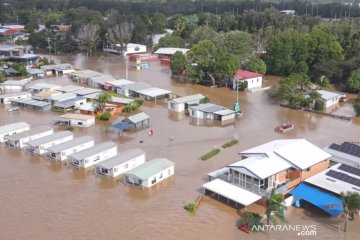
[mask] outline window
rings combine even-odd
[[[162,172],[159,177],[159,179],[162,179],[163,175]]]
[[[193,116],[195,116],[195,111],[193,109],[191,112],[192,117]]]
[[[259,78],[257,78],[257,82],[259,82]]]
[[[124,165],[124,168],[127,169],[129,167],[128,163]]]
[[[82,122],[78,122],[78,125],[83,125],[83,123]]]
[[[113,171],[116,172],[118,171],[118,168],[114,167],[116,168],[113,168]]]
[[[102,168],[101,171],[102,173],[107,174],[108,174],[108,169],[106,169]]]
[[[168,170],[168,174],[170,177],[171,173],[171,169]]]
[[[156,182],[156,178],[155,176],[151,182],[151,184],[155,184]]]
[[[308,168],[304,170],[304,172],[308,172],[312,169],[310,168]]]

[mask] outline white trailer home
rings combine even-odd
[[[22,132],[27,131],[30,129],[30,125],[28,123],[24,122],[17,122],[9,124],[0,126],[0,142],[4,142],[5,141],[5,137]]]
[[[134,148],[136,149],[130,149],[126,151],[120,153],[116,156],[107,160],[102,162],[95,165],[95,172],[97,176],[116,177],[144,163],[145,163],[145,152],[138,148]]]
[[[43,154],[47,152],[47,149],[53,146],[69,141],[73,139],[73,134],[69,131],[60,131],[48,136],[43,137],[35,140],[30,141],[25,144],[25,150],[33,154],[37,153],[38,154]]]
[[[24,148],[26,143],[33,140],[50,135],[54,133],[53,129],[51,127],[45,126],[40,126],[31,129],[27,131],[9,136],[5,137],[5,145],[9,147],[15,147]]]
[[[29,92],[13,92],[15,93],[10,93],[2,95],[0,95],[0,103],[5,104],[11,104],[11,101],[15,99],[30,99],[31,97],[31,93]]]
[[[196,95],[191,95],[177,98],[171,99],[173,100],[168,101],[168,109],[177,112],[183,112],[187,110],[188,110],[189,107],[199,105],[201,101],[201,100],[205,98],[205,96],[201,94],[194,94]]]
[[[55,146],[51,147],[47,149],[46,158],[50,160],[61,161],[67,160],[67,156],[76,153],[94,146],[95,145],[94,140],[94,138],[90,136],[82,136]]]
[[[104,142],[99,144],[98,144],[93,147],[89,149],[84,150],[68,156],[68,164],[78,168],[86,168],[91,166],[95,164],[106,160],[117,155],[117,145],[113,142]]]
[[[66,125],[80,127],[89,127],[95,124],[95,116],[93,116],[81,114],[68,113],[57,117],[54,121],[54,124],[59,125]]]
[[[131,186],[142,188],[146,187],[150,187],[156,184],[173,175],[174,175],[175,163],[168,160],[164,158],[158,158],[147,162],[131,170],[124,173],[124,180],[125,184],[129,184]]]

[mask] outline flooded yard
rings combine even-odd
[[[98,239],[165,239],[169,240],[192,239],[264,239],[296,239],[293,233],[270,233],[258,233],[245,236],[235,228],[235,223],[239,216],[236,210],[214,200],[205,197],[195,215],[189,215],[183,208],[184,204],[195,199],[200,193],[200,187],[206,180],[206,174],[228,164],[238,160],[237,153],[248,148],[279,138],[305,138],[319,147],[324,147],[334,142],[352,141],[360,142],[360,119],[347,121],[281,107],[268,97],[267,92],[240,92],[239,101],[244,114],[234,122],[225,126],[204,124],[191,121],[188,116],[168,112],[166,103],[162,100],[146,103],[143,109],[150,117],[150,128],[154,133],[153,137],[148,135],[148,130],[126,133],[122,136],[105,131],[112,122],[97,121],[95,126],[83,129],[75,128],[74,136],[89,135],[95,137],[95,143],[111,140],[117,143],[120,152],[137,146],[145,151],[148,160],[158,157],[164,157],[176,163],[174,176],[148,190],[140,190],[127,187],[122,182],[95,178],[92,170],[79,171],[57,163],[51,163],[38,156],[32,156],[18,150],[10,150],[1,145],[0,156],[1,167],[0,180],[0,217],[1,240],[20,239],[52,240],[75,239],[79,240]],[[198,93],[208,96],[213,103],[232,107],[236,100],[236,92],[225,88],[211,88],[189,84],[182,84],[171,80],[170,68],[151,61],[149,70],[137,71],[133,68],[129,69],[129,80],[147,82],[154,86],[171,90],[176,94],[182,96]],[[299,239],[345,239],[360,233],[359,222],[350,222],[350,232],[345,235],[336,228],[338,222],[331,225],[325,220],[320,220],[321,214],[315,215],[301,209],[289,208],[288,213],[288,221],[296,223],[318,224],[321,231],[321,237],[299,237]],[[93,57],[89,58],[82,55],[58,56],[59,61],[68,62],[79,68],[96,70],[120,78],[125,78],[125,62],[118,57],[112,56],[105,58]],[[42,112],[22,109],[18,112],[7,112],[2,104],[0,108],[1,125],[21,120],[28,122],[31,126],[50,125],[53,119],[60,114],[52,112]],[[214,148],[220,146],[235,137],[239,139],[239,144],[221,151],[218,155],[204,162],[199,157]],[[295,129],[283,134],[275,133],[274,128],[282,122],[291,122],[295,124]],[[66,77],[40,79],[34,82],[47,82],[65,85],[72,82]],[[276,80],[270,79],[264,83],[270,86]]]

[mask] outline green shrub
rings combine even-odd
[[[132,103],[130,104],[129,104],[125,106],[124,107],[122,111],[125,112],[132,112],[140,109],[142,107],[136,103]]]
[[[232,140],[222,145],[222,148],[227,148],[232,146],[238,143],[238,140],[234,140],[236,139]]]
[[[248,85],[248,82],[246,81],[238,81],[238,89],[239,91],[243,91],[247,89]]]
[[[320,111],[324,110],[325,104],[324,106],[324,102],[320,100],[316,100],[314,106],[314,110]]]
[[[185,211],[186,210],[190,213],[195,213],[197,208],[196,203],[194,202],[190,202],[184,206]]]
[[[248,223],[248,231],[252,231],[252,230],[256,231],[256,229],[253,229],[253,225],[254,226],[264,225],[260,222],[262,218],[259,214],[251,212],[247,212],[241,217],[243,218],[239,219],[236,223],[237,228],[238,227],[244,224]]]
[[[353,106],[354,109],[356,113],[356,116],[359,117],[360,115],[360,98],[359,98],[355,100]]]
[[[100,113],[99,115],[99,119],[105,121],[109,120],[111,117],[111,113],[109,112],[103,112],[105,113]]]
[[[144,103],[144,99],[138,98],[136,100],[135,98],[135,102],[134,100],[135,104],[137,104],[138,106],[142,106]]]
[[[200,104],[205,104],[210,102],[210,101],[209,97],[205,96],[204,98],[200,100]]]
[[[202,156],[201,157],[200,159],[204,161],[207,160],[212,157],[216,155],[220,152],[220,149],[216,148],[217,149],[214,149],[206,154]]]

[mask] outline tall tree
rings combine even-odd
[[[272,223],[277,224],[277,220],[280,219],[281,221],[285,221],[284,210],[287,208],[284,204],[284,199],[283,195],[279,194],[275,194],[275,190],[273,188],[272,190],[269,197],[266,201],[265,211],[267,218],[267,225],[269,225],[271,221]]]
[[[182,52],[178,51],[171,57],[170,66],[173,74],[181,74],[185,68],[186,66],[186,58],[184,54]]]
[[[101,40],[101,38],[99,34],[100,30],[100,26],[96,24],[90,23],[85,25],[84,25],[78,30],[74,36],[75,41],[78,43],[79,49],[86,52],[91,55],[94,50],[96,50],[97,47]]]
[[[343,207],[345,215],[344,228],[344,232],[348,231],[347,230],[347,225],[349,216],[350,214],[353,218],[354,216],[354,214],[358,212],[360,209],[360,194],[356,192],[349,192],[345,193],[343,192],[342,191],[341,196],[343,203]]]
[[[123,21],[123,22],[108,29],[108,32],[107,37],[110,42],[115,45],[116,44],[120,44],[122,52],[124,50],[125,46],[129,43],[132,38],[134,28],[134,24],[128,21]]]
[[[158,45],[154,48],[157,49],[163,47],[169,47],[180,48],[184,48],[185,46],[184,40],[180,37],[176,35],[174,35],[166,34],[165,36],[160,39]]]

